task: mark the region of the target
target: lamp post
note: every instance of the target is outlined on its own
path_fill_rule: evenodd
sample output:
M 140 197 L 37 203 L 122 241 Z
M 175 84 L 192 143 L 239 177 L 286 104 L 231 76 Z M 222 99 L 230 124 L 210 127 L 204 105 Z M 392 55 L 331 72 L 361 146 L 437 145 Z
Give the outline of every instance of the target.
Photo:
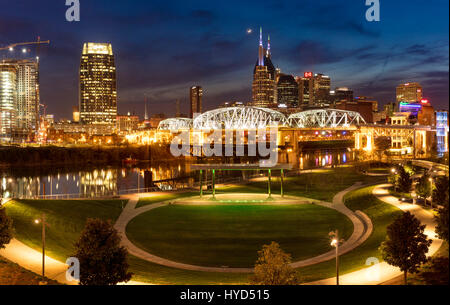
M 339 285 L 339 247 L 340 243 L 344 241 L 342 238 L 340 241 L 339 237 L 339 233 L 337 228 L 336 230 L 329 233 L 329 236 L 332 237 L 330 245 L 335 247 L 336 259 L 336 285 Z
M 44 281 L 45 277 L 45 229 L 48 225 L 46 222 L 46 216 L 44 212 L 42 215 L 42 218 L 38 219 L 35 220 L 36 225 L 37 224 L 41 223 L 42 227 L 42 231 L 41 235 L 42 241 L 42 280 L 40 283 L 40 285 L 46 285 L 47 283 L 48 282 Z
M 432 202 L 433 198 L 432 200 L 433 188 L 433 180 L 430 176 L 429 180 L 431 185 L 430 190 L 430 194 L 431 192 L 430 197 L 430 203 L 432 209 L 433 207 L 433 200 Z

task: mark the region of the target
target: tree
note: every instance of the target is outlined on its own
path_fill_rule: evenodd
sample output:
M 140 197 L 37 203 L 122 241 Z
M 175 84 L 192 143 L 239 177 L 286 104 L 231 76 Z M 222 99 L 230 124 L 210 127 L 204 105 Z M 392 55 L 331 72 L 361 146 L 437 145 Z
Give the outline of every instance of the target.
M 449 202 L 449 182 L 448 177 L 444 176 L 440 176 L 435 178 L 434 187 L 432 194 L 432 198 L 433 202 L 439 205 L 443 205 Z
M 253 276 L 250 279 L 251 284 L 258 285 L 294 285 L 298 284 L 298 280 L 296 271 L 288 265 L 291 263 L 291 256 L 283 251 L 277 242 L 273 242 L 269 245 L 264 245 L 260 251 L 258 251 L 258 259 L 255 265 Z
M 394 220 L 394 222 L 387 227 L 387 235 L 385 241 L 381 244 L 380 248 L 383 258 L 388 264 L 399 267 L 402 272 L 404 272 L 404 283 L 407 284 L 407 273 L 417 273 L 419 266 L 427 261 L 426 254 L 432 241 L 428 239 L 424 233 L 425 225 L 421 225 L 420 221 L 409 212 L 405 212 Z
M 13 234 L 12 219 L 6 214 L 6 210 L 5 208 L 0 206 L 0 249 L 5 248 L 6 243 L 8 245 L 11 240 L 13 236 L 11 235 Z
M 75 245 L 75 252 L 74 256 L 80 261 L 80 285 L 115 285 L 120 282 L 126 282 L 131 279 L 132 273 L 127 272 L 129 266 L 127 262 L 127 252 L 126 248 L 120 245 L 120 237 L 117 231 L 110 222 L 99 219 L 88 219 L 85 227 L 78 241 Z
M 418 276 L 426 285 L 448 285 L 449 281 L 449 258 L 447 257 L 438 256 L 430 259 L 430 260 L 419 273 Z
M 449 242 L 449 211 L 448 194 L 447 197 L 447 202 L 443 203 L 443 208 L 440 208 L 436 217 L 437 226 L 436 227 L 436 232 L 439 237 L 440 238 L 448 242 Z
M 432 189 L 431 188 L 431 183 L 430 179 L 431 179 L 429 175 L 425 173 L 426 174 L 423 174 L 416 186 L 415 190 L 418 196 L 422 197 L 423 198 L 428 198 L 431 194 Z
M 409 173 L 407 172 L 403 166 L 397 166 L 395 170 L 396 172 L 394 176 L 389 177 L 389 182 L 393 184 L 394 184 L 395 190 L 396 191 L 404 193 L 409 193 L 411 189 L 412 183 L 411 177 Z

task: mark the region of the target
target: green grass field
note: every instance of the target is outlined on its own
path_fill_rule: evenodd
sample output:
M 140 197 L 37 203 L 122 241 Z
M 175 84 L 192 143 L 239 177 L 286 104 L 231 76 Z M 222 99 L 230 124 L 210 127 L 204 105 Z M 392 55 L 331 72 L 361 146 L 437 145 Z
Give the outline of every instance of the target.
M 9 216 L 13 218 L 13 225 L 15 229 L 15 237 L 29 246 L 37 250 L 41 251 L 41 226 L 34 223 L 34 220 L 41 217 L 44 212 L 46 215 L 46 220 L 49 226 L 46 230 L 46 254 L 54 258 L 65 262 L 67 258 L 73 253 L 73 247 L 85 225 L 87 218 L 94 218 L 109 219 L 113 221 L 119 216 L 122 210 L 122 200 L 15 200 L 6 203 L 6 211 Z
M 52 257 L 64 261 L 73 251 L 73 244 L 78 238 L 88 217 L 93 217 L 116 220 L 121 211 L 123 202 L 119 200 L 63 200 L 59 201 L 29 200 L 20 200 L 6 204 L 7 213 L 13 218 L 17 238 L 33 248 L 39 250 L 41 246 L 41 231 L 39 225 L 35 225 L 33 220 L 41 216 L 42 211 L 46 213 L 50 226 L 47 230 L 47 254 Z M 362 210 L 371 218 L 374 225 L 374 230 L 371 236 L 361 246 L 346 254 L 341 256 L 341 274 L 364 268 L 366 259 L 370 257 L 376 257 L 381 259 L 378 247 L 385 237 L 386 228 L 401 211 L 376 199 L 371 193 L 373 187 L 366 187 L 349 193 L 346 197 L 346 205 L 353 210 Z M 213 273 L 188 271 L 171 268 L 155 264 L 130 256 L 130 269 L 134 274 L 133 280 L 141 281 L 159 284 L 242 284 L 248 282 L 248 274 Z M 303 196 L 330 201 L 334 194 L 358 181 L 369 183 L 377 181 L 372 177 L 360 175 L 352 171 L 348 171 L 343 175 L 326 170 L 320 173 L 311 173 L 309 177 L 291 177 L 287 178 L 286 192 L 291 195 L 299 194 Z M 333 259 L 319 264 L 298 269 L 302 281 L 307 282 L 335 276 L 335 263 Z M 229 189 L 229 191 L 240 191 L 240 187 L 247 192 L 265 192 L 267 184 L 261 182 L 260 186 L 256 182 L 248 186 L 241 186 Z M 160 200 L 167 200 L 176 199 L 179 195 L 166 197 L 141 199 L 140 205 L 150 204 Z M 190 222 L 190 219 L 178 219 L 183 222 Z M 274 189 L 278 190 L 275 177 Z M 157 212 L 158 208 L 147 215 Z M 275 228 L 268 227 L 268 232 Z M 292 215 L 292 220 L 297 216 Z
M 377 177 L 364 175 L 357 172 L 351 167 L 339 167 L 334 169 L 324 169 L 319 171 L 308 173 L 303 173 L 299 176 L 285 177 L 284 182 L 284 190 L 285 194 L 290 195 L 311 198 L 331 202 L 333 198 L 338 192 L 347 188 L 359 181 L 365 183 L 384 183 L 387 177 Z M 218 188 L 217 192 L 238 192 L 251 193 L 249 192 L 263 193 L 267 192 L 267 184 L 266 177 L 265 181 L 252 182 L 245 185 Z M 272 193 L 276 194 L 280 193 L 280 177 L 272 177 L 272 181 L 271 185 Z
M 330 250 L 328 233 L 337 228 L 342 233 L 344 238 L 348 238 L 353 231 L 353 225 L 347 217 L 335 210 L 315 205 L 307 204 L 303 205 L 222 205 L 200 206 L 170 205 L 147 212 L 138 216 L 127 225 L 127 235 L 132 242 L 151 253 L 161 257 L 184 263 L 206 266 L 219 267 L 223 266 L 236 267 L 253 267 L 257 257 L 257 251 L 261 249 L 263 245 L 275 241 L 279 243 L 283 250 L 291 254 L 294 261 L 309 258 L 326 252 Z
M 198 192 L 179 192 L 175 193 L 170 193 L 161 195 L 157 195 L 149 197 L 145 197 L 141 198 L 136 206 L 136 208 L 151 204 L 169 200 L 173 200 L 192 196 L 196 196 L 200 193 Z

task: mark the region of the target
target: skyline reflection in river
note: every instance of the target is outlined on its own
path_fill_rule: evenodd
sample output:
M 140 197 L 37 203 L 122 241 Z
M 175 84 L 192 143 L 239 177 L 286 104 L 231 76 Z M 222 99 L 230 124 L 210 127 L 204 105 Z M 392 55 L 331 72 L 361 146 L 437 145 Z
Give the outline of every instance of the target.
M 46 198 L 90 198 L 115 196 L 129 192 L 145 191 L 149 183 L 162 190 L 191 186 L 199 175 L 190 171 L 190 164 L 181 160 L 177 162 L 155 164 L 133 168 L 129 167 L 118 168 L 110 167 L 91 169 L 44 175 L 15 175 L 16 170 L 8 173 L 0 173 L 0 198 L 43 198 L 44 194 Z M 302 169 L 309 169 L 352 162 L 355 154 L 347 149 L 330 151 L 313 150 L 300 153 L 297 168 Z

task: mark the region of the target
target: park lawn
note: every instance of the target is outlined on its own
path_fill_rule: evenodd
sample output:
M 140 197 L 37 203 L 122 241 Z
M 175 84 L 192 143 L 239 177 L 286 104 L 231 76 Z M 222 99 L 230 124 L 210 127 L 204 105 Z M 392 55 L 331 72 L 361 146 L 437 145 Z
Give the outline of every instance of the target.
M 376 257 L 381 263 L 382 259 L 381 254 L 378 248 L 385 239 L 387 226 L 391 224 L 397 216 L 401 215 L 402 211 L 394 206 L 383 202 L 372 195 L 373 186 L 368 186 L 349 192 L 345 197 L 345 203 L 347 207 L 354 211 L 359 210 L 365 213 L 371 220 L 373 224 L 373 232 L 365 242 L 355 249 L 341 256 L 340 257 L 340 274 L 344 274 L 367 267 L 366 262 L 367 258 Z M 322 263 L 297 269 L 301 278 L 302 282 L 306 282 L 318 280 L 335 276 L 335 261 L 332 260 Z
M 46 230 L 46 254 L 53 258 L 63 262 L 74 252 L 74 244 L 78 239 L 81 232 L 84 228 L 87 218 L 98 218 L 115 221 L 122 211 L 123 200 L 12 200 L 5 205 L 7 214 L 13 219 L 13 226 L 15 230 L 15 237 L 32 248 L 41 251 L 41 225 L 33 223 L 35 219 L 41 218 L 43 212 L 46 214 L 46 220 L 49 226 Z
M 371 173 L 384 174 L 391 174 L 391 167 L 372 167 L 374 168 L 369 168 L 368 167 L 367 172 Z
M 42 278 L 41 276 L 34 273 L 23 268 L 17 264 L 10 261 L 4 257 L 0 256 L 0 285 L 38 285 Z M 58 285 L 60 284 L 56 281 L 46 278 L 45 281 L 47 281 L 48 285 Z
M 133 219 L 127 226 L 127 236 L 136 245 L 155 255 L 178 262 L 211 267 L 253 267 L 257 257 L 257 252 L 264 245 L 274 241 L 278 242 L 283 250 L 292 255 L 293 261 L 309 258 L 326 252 L 330 250 L 328 233 L 337 227 L 346 239 L 350 236 L 353 230 L 353 226 L 350 220 L 344 215 L 332 209 L 311 204 L 297 205 L 234 205 L 212 205 L 204 206 L 168 205 L 142 214 Z
M 359 181 L 365 184 L 382 183 L 386 183 L 386 177 L 381 176 L 370 176 L 359 173 L 352 167 L 338 167 L 333 169 L 324 169 L 319 171 L 305 172 L 297 176 L 289 177 L 284 177 L 284 194 L 289 195 L 311 198 L 324 201 L 331 202 L 334 196 L 339 192 L 351 186 L 355 183 Z M 228 186 L 216 189 L 218 193 L 225 192 L 240 192 L 251 193 L 249 192 L 263 193 L 267 192 L 268 186 L 267 180 L 265 178 L 264 181 L 254 181 L 245 185 L 233 186 Z M 280 178 L 272 175 L 271 188 L 273 194 L 280 194 Z
M 189 191 L 187 192 L 176 192 L 159 195 L 155 195 L 150 197 L 144 197 L 140 198 L 138 203 L 136 206 L 136 208 L 155 203 L 183 198 L 200 195 L 198 191 L 193 192 Z
M 130 265 L 130 270 L 133 274 L 132 280 L 151 284 L 172 285 L 200 285 L 243 284 L 248 283 L 248 281 L 250 274 L 244 273 L 226 273 L 204 272 L 185 270 L 168 267 L 146 261 L 129 254 L 128 261 Z

